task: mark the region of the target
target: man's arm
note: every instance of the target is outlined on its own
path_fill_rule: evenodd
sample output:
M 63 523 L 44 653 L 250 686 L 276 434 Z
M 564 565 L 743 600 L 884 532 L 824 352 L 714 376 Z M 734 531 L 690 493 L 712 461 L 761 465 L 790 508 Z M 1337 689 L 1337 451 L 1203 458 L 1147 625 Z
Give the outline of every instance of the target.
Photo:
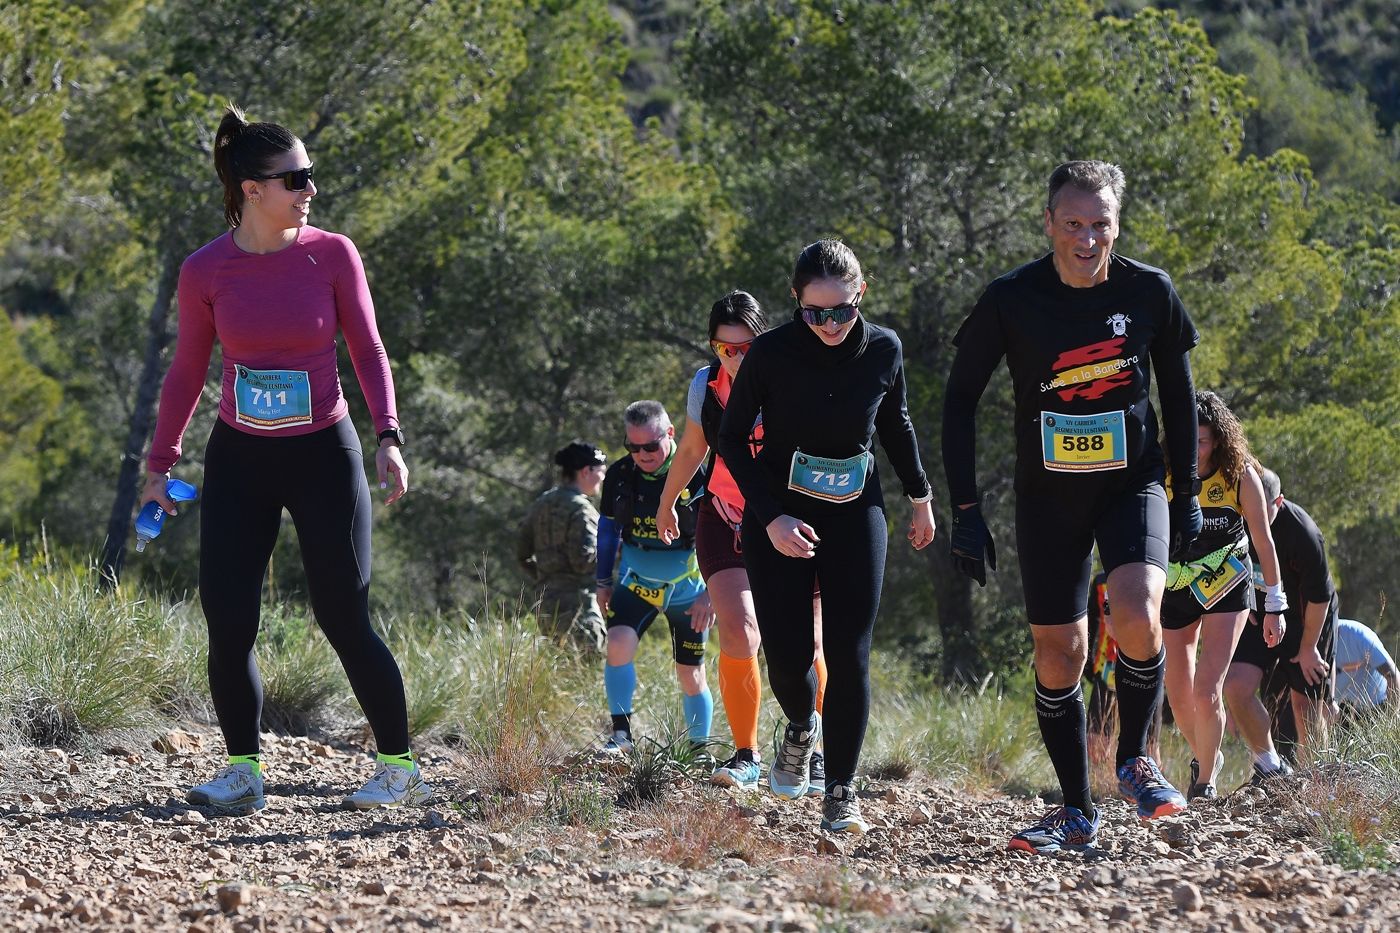
M 1398 679 L 1395 667 L 1390 664 L 1385 664 L 1376 670 L 1386 682 L 1386 694 L 1382 706 L 1386 708 L 1392 708 L 1400 702 L 1400 679 Z
M 1318 644 L 1331 601 L 1322 603 L 1306 602 L 1304 610 L 1304 623 L 1299 653 L 1291 660 L 1299 665 L 1305 678 L 1309 684 L 1316 684 L 1325 680 L 1328 674 L 1328 667 L 1318 650 Z

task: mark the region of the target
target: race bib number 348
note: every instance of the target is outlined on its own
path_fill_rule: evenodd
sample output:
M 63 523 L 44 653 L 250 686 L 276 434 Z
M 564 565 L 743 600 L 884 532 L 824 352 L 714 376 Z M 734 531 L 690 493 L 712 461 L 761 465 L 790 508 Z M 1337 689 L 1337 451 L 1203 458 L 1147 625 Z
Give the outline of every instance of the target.
M 1126 467 L 1126 432 L 1123 412 L 1113 412 L 1091 415 L 1067 415 L 1042 411 L 1041 419 L 1044 465 L 1046 469 L 1061 472 L 1090 472 L 1122 469 Z
M 276 430 L 312 422 L 309 377 L 307 371 L 271 370 L 255 370 L 236 364 L 235 386 L 236 422 L 261 430 Z

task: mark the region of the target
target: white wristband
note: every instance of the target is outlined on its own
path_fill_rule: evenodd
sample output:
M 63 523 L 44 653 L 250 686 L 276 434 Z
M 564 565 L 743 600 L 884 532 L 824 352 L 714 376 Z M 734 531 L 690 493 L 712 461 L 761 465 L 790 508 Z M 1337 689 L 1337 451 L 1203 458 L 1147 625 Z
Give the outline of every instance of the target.
M 1276 614 L 1285 612 L 1288 608 L 1288 603 L 1281 583 L 1267 585 L 1264 603 L 1265 612 L 1269 614 Z
M 933 497 L 933 492 L 930 485 L 929 491 L 920 497 L 907 497 L 912 504 L 922 504 L 930 502 Z

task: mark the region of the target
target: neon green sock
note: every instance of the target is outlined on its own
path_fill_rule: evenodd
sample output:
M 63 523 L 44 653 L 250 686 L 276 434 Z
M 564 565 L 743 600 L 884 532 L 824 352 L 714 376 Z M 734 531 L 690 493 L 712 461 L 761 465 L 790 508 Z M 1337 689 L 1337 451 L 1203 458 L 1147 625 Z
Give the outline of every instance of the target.
M 393 765 L 411 770 L 415 767 L 415 758 L 410 750 L 398 755 L 392 755 L 381 753 L 377 754 L 377 763 Z
M 228 760 L 230 765 L 245 764 L 251 765 L 255 776 L 261 777 L 262 773 L 262 765 L 260 753 L 256 753 L 251 755 L 229 755 Z

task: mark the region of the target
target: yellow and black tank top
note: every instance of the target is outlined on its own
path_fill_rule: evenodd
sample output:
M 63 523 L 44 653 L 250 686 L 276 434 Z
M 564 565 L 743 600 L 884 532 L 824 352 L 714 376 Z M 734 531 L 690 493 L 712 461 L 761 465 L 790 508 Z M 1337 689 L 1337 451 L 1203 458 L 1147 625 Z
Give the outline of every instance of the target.
M 1202 480 L 1201 489 L 1197 497 L 1202 512 L 1203 524 L 1201 534 L 1185 556 L 1182 562 L 1194 562 L 1234 545 L 1242 549 L 1247 547 L 1246 525 L 1240 498 L 1239 487 L 1228 484 L 1221 472 L 1217 470 Z M 1169 482 L 1167 488 L 1168 500 L 1173 496 Z

